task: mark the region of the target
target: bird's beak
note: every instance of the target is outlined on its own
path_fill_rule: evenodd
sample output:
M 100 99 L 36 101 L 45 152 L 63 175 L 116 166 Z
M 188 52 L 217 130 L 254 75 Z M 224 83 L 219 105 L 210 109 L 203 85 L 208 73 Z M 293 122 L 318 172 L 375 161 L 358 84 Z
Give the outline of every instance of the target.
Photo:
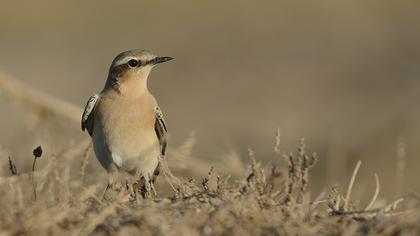
M 169 61 L 175 58 L 169 57 L 155 57 L 157 58 L 153 59 L 153 64 L 158 64 Z

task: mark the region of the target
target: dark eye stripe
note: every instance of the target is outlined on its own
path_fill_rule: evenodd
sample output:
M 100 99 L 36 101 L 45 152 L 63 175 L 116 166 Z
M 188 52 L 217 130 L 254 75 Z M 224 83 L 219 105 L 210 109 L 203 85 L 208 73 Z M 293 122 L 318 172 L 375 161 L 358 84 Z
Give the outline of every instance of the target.
M 156 56 L 155 58 L 148 61 L 148 64 L 157 64 L 157 62 L 158 58 Z

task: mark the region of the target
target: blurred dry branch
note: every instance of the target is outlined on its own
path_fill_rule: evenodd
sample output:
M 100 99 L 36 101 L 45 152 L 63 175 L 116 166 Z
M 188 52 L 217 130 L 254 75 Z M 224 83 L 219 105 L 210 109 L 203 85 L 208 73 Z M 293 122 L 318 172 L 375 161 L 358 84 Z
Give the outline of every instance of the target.
M 66 118 L 73 122 L 80 122 L 80 114 L 82 114 L 82 108 L 65 101 L 33 88 L 28 86 L 4 72 L 0 71 L 0 95 L 14 103 L 18 103 L 26 107 L 31 108 L 38 112 L 43 113 L 47 113 L 56 115 L 61 117 Z

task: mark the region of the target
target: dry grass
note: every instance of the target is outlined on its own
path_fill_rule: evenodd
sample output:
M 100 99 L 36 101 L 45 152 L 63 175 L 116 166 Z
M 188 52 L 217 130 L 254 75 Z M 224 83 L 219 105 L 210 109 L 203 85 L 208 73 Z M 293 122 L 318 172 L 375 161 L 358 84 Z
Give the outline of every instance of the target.
M 35 200 L 32 188 L 31 173 L 20 173 L 11 159 L 10 164 L 10 176 L 0 178 L 0 193 L 2 197 L 0 204 L 0 230 L 5 235 L 43 235 L 47 234 L 68 235 L 84 235 L 88 234 L 111 235 L 115 234 L 126 235 L 130 234 L 155 235 L 318 235 L 352 235 L 356 234 L 385 235 L 406 233 L 415 235 L 420 233 L 418 199 L 415 195 L 399 199 L 389 204 L 377 201 L 379 190 L 379 181 L 376 176 L 377 186 L 372 199 L 366 208 L 360 208 L 359 204 L 350 198 L 361 163 L 357 164 L 345 196 L 340 194 L 337 187 L 332 188 L 330 194 L 322 193 L 313 200 L 307 189 L 310 179 L 308 172 L 318 159 L 315 154 L 307 156 L 303 139 L 296 153 L 285 154 L 279 152 L 279 141 L 276 141 L 277 157 L 286 159 L 284 168 L 273 166 L 262 166 L 251 149 L 249 153 L 250 162 L 246 175 L 239 179 L 233 180 L 229 177 L 216 174 L 218 170 L 208 166 L 209 172 L 203 174 L 202 180 L 173 176 L 165 162 L 163 175 L 159 178 L 173 187 L 167 197 L 160 194 L 154 199 L 131 201 L 126 201 L 124 196 L 106 200 L 100 198 L 105 183 L 99 180 L 89 183 L 84 179 L 96 175 L 85 171 L 90 148 L 82 145 L 73 147 L 62 152 L 61 156 L 43 156 L 38 160 L 49 163 L 43 168 L 34 171 L 33 175 L 37 196 Z M 78 170 L 71 170 L 75 165 Z

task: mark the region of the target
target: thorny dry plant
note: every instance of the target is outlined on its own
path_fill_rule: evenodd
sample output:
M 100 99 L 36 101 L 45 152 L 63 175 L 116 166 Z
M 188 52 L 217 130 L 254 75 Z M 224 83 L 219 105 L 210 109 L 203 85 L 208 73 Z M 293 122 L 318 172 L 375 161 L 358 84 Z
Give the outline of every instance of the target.
M 296 154 L 280 152 L 280 135 L 278 131 L 275 148 L 276 156 L 285 160 L 282 166 L 264 166 L 258 161 L 255 153 L 249 149 L 250 162 L 246 175 L 238 179 L 233 179 L 228 175 L 217 174 L 217 169 L 208 166 L 208 173 L 204 173 L 201 181 L 191 178 L 177 177 L 171 172 L 165 159 L 161 159 L 163 172 L 161 178 L 172 188 L 172 193 L 167 197 L 160 196 L 140 201 L 128 202 L 120 198 L 105 200 L 100 198 L 103 187 L 100 181 L 89 183 L 85 179 L 93 174 L 85 171 L 91 148 L 85 146 L 64 151 L 58 157 L 49 156 L 41 160 L 49 162 L 44 168 L 33 172 L 37 197 L 35 201 L 31 189 L 31 173 L 18 173 L 11 159 L 9 158 L 10 176 L 0 178 L 0 193 L 2 197 L 0 204 L 0 228 L 2 233 L 13 235 L 43 235 L 47 234 L 84 235 L 88 234 L 111 235 L 117 234 L 122 235 L 134 234 L 151 235 L 313 235 L 347 235 L 362 234 L 367 235 L 420 234 L 420 213 L 417 195 L 396 200 L 390 204 L 380 205 L 377 201 L 380 189 L 378 177 L 375 173 L 376 188 L 371 201 L 365 208 L 357 208 L 351 199 L 351 194 L 361 162 L 357 163 L 345 195 L 339 193 L 338 187 L 333 187 L 327 199 L 324 192 L 315 199 L 311 199 L 308 187 L 310 180 L 309 172 L 319 159 L 316 154 L 307 155 L 303 138 Z M 79 171 L 71 171 L 69 163 L 78 161 Z

